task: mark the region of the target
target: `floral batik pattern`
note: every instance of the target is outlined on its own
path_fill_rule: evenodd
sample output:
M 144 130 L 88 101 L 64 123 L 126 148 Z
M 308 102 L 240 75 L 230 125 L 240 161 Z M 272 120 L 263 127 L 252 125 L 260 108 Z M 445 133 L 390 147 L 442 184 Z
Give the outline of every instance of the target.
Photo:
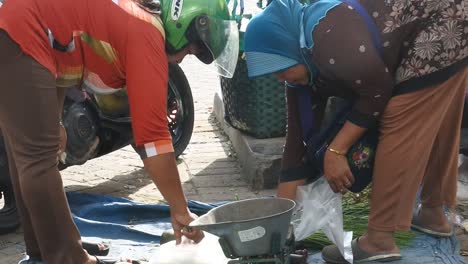
M 384 34 L 393 32 L 401 27 L 408 25 L 413 22 L 421 25 L 421 30 L 414 37 L 413 41 L 407 41 L 403 44 L 407 47 L 406 55 L 403 58 L 396 72 L 396 82 L 400 83 L 415 77 L 420 77 L 435 72 L 467 57 L 468 55 L 468 0 L 430 0 L 422 1 L 400 0 L 386 0 L 385 3 L 392 11 L 386 16 L 383 31 Z

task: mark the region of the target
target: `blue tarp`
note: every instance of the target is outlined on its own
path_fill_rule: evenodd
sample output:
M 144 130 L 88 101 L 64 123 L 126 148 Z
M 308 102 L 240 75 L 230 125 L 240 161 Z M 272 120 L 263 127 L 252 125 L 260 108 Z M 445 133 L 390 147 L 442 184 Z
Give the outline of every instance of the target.
M 171 228 L 169 207 L 164 204 L 150 204 L 134 202 L 127 199 L 107 196 L 73 192 L 68 192 L 67 197 L 74 220 L 82 236 L 83 240 L 94 242 L 104 242 L 110 244 L 111 248 L 109 256 L 115 257 L 119 256 L 147 260 L 157 252 L 161 234 L 166 230 Z M 189 207 L 192 212 L 199 215 L 203 214 L 218 205 L 189 201 Z
M 107 196 L 78 193 L 67 193 L 68 200 L 76 223 L 84 240 L 98 242 L 103 241 L 109 243 L 111 247 L 110 256 L 122 256 L 141 259 L 150 259 L 153 254 L 157 254 L 160 236 L 164 230 L 170 229 L 169 206 L 162 204 L 147 204 L 134 202 L 127 199 Z M 392 263 L 418 264 L 420 263 L 455 264 L 468 263 L 459 256 L 459 243 L 455 236 L 449 239 L 437 239 L 419 234 L 410 246 L 402 250 L 404 260 Z M 209 204 L 191 201 L 188 206 L 192 212 L 201 215 L 220 204 Z M 321 259 L 320 253 L 316 253 L 309 258 L 309 263 L 324 263 Z
M 460 249 L 458 240 L 455 235 L 451 238 L 445 239 L 436 239 L 422 234 L 417 236 L 410 246 L 401 250 L 402 255 L 403 257 L 401 261 L 390 262 L 393 264 L 456 264 L 468 263 L 460 255 Z M 317 253 L 310 257 L 308 263 L 311 264 L 320 264 L 325 263 L 322 259 L 320 253 Z M 382 263 L 380 262 L 367 262 L 370 263 Z

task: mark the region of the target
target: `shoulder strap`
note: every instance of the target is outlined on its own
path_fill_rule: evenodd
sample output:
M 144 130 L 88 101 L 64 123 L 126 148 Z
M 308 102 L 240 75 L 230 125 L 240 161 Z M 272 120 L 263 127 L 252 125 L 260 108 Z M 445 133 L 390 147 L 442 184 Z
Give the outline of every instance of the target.
M 302 137 L 304 142 L 308 142 L 308 140 L 312 137 L 312 133 L 316 132 L 314 128 L 314 124 L 313 105 L 311 101 L 311 93 L 310 88 L 306 87 L 302 87 L 298 88 L 290 88 L 293 89 L 298 89 L 298 99 L 297 97 L 300 118 L 302 131 Z
M 299 107 L 299 111 L 303 133 L 303 138 L 304 142 L 307 142 L 313 134 L 314 130 L 313 123 L 313 106 L 311 100 L 311 94 L 310 87 L 303 87 L 299 88 L 291 88 L 294 89 L 300 89 L 298 101 Z M 338 0 L 347 4 L 355 9 L 358 14 L 363 18 L 367 26 L 372 38 L 373 44 L 382 59 L 383 59 L 383 47 L 381 37 L 379 30 L 374 21 L 369 14 L 365 8 L 356 0 Z
M 358 14 L 363 18 L 371 35 L 374 46 L 377 50 L 381 58 L 383 57 L 383 48 L 380 31 L 379 30 L 373 19 L 369 14 L 367 10 L 356 0 L 338 0 L 340 1 L 347 4 L 355 9 Z

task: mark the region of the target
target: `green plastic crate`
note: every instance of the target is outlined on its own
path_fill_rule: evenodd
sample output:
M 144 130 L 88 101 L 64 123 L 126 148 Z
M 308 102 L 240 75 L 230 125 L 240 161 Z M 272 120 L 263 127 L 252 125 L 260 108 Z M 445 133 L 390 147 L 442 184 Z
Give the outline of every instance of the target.
M 286 104 L 284 84 L 277 81 L 273 75 L 251 79 L 248 78 L 245 59 L 240 56 L 237 65 L 236 71 L 232 79 L 225 78 L 221 77 L 221 85 L 223 101 L 225 109 L 225 120 L 232 126 L 240 130 L 257 138 L 265 138 L 280 137 L 286 135 Z

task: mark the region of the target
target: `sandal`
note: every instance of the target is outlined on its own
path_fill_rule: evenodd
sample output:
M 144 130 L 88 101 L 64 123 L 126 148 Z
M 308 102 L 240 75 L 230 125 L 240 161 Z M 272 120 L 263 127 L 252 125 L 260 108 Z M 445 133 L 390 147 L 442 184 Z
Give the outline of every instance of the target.
M 86 242 L 82 241 L 82 248 L 88 252 L 88 254 L 95 256 L 106 256 L 110 253 L 109 252 L 110 249 L 108 245 L 101 243 L 96 243 Z
M 131 260 L 131 262 L 123 260 L 120 258 L 104 258 L 93 256 L 96 258 L 97 262 L 97 264 L 133 264 L 141 264 L 141 262 L 137 260 Z
M 30 257 L 26 255 L 17 263 L 20 264 L 43 264 L 43 262 L 39 259 L 30 258 Z
M 384 252 L 374 253 L 370 253 L 363 250 L 358 246 L 358 237 L 352 241 L 351 245 L 353 254 L 353 263 L 359 263 L 375 261 L 384 262 L 400 260 L 402 255 L 399 253 Z M 324 261 L 328 263 L 339 264 L 344 264 L 349 263 L 344 258 L 336 245 L 332 245 L 325 247 L 322 251 L 322 257 Z
M 420 232 L 433 237 L 440 238 L 447 238 L 452 236 L 454 232 L 453 231 L 453 227 L 452 230 L 449 232 L 441 232 L 429 229 L 422 226 L 419 222 L 419 217 L 418 219 L 419 211 L 418 214 L 414 215 L 412 220 L 411 227 L 412 228 Z
M 447 233 L 448 232 L 440 232 L 428 229 L 421 226 L 413 222 L 411 225 L 411 227 L 417 231 L 436 238 L 448 238 L 452 236 L 453 234 L 453 230 Z

